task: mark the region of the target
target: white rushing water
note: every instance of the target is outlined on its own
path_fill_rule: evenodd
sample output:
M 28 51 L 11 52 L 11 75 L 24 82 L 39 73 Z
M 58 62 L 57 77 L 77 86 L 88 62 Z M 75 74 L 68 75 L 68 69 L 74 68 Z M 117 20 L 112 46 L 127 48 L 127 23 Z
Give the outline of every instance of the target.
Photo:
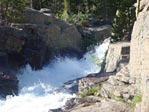
M 99 71 L 100 70 L 100 66 L 99 65 L 100 61 L 104 56 L 109 44 L 109 40 L 106 40 L 102 45 L 95 47 L 95 51 L 88 52 L 81 60 L 78 60 L 74 58 L 58 58 L 48 65 L 41 70 L 36 71 L 32 70 L 30 66 L 28 65 L 24 68 L 18 73 L 19 85 L 20 91 L 18 96 L 13 96 L 15 97 L 8 96 L 6 100 L 0 100 L 0 112 L 48 112 L 49 109 L 53 109 L 58 108 L 64 105 L 67 99 L 74 97 L 76 96 L 74 95 L 69 93 L 63 92 L 56 93 L 55 89 L 63 85 L 63 83 L 73 79 L 85 76 L 90 73 L 94 73 Z

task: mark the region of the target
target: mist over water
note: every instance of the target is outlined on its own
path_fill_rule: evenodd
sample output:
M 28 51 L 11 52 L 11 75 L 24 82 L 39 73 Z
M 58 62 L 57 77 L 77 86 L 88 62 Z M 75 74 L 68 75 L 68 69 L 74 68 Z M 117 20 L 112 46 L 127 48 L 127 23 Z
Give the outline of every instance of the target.
M 45 66 L 42 70 L 37 70 L 37 71 L 30 69 L 32 68 L 28 65 L 27 64 L 25 68 L 22 68 L 18 74 L 19 84 L 19 95 L 14 97 L 8 96 L 6 100 L 0 100 L 0 112 L 46 112 L 50 109 L 58 108 L 64 105 L 67 100 L 67 99 L 72 98 L 76 96 L 75 94 L 71 94 L 67 92 L 62 92 L 57 93 L 55 90 L 60 87 L 66 82 L 70 80 L 85 76 L 90 73 L 94 73 L 99 72 L 100 68 L 99 64 L 96 63 L 97 59 L 99 59 L 103 58 L 107 49 L 109 44 L 109 40 L 105 40 L 105 41 L 102 45 L 98 46 L 96 46 L 94 51 L 91 51 L 85 54 L 83 58 L 79 60 L 75 58 L 66 58 L 68 57 L 62 58 L 60 57 L 52 61 L 49 65 Z

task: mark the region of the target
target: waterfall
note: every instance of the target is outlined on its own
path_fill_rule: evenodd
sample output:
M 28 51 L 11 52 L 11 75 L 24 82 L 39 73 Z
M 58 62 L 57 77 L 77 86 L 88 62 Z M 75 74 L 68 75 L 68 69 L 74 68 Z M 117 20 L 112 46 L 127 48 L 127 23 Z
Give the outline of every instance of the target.
M 37 70 L 37 71 L 30 69 L 32 68 L 28 65 L 20 70 L 17 75 L 19 80 L 19 95 L 17 96 L 9 96 L 4 100 L 0 99 L 0 112 L 48 112 L 49 109 L 53 109 L 58 108 L 64 105 L 67 100 L 67 99 L 72 98 L 77 96 L 66 91 L 56 92 L 56 89 L 60 87 L 66 82 L 70 80 L 85 76 L 90 73 L 94 73 L 99 72 L 100 68 L 100 61 L 104 56 L 109 44 L 109 39 L 103 42 L 103 44 L 96 46 L 94 51 L 91 51 L 85 54 L 83 58 L 79 60 L 75 58 L 67 58 L 69 57 L 62 58 L 60 57 L 54 60 L 46 66 L 41 70 Z

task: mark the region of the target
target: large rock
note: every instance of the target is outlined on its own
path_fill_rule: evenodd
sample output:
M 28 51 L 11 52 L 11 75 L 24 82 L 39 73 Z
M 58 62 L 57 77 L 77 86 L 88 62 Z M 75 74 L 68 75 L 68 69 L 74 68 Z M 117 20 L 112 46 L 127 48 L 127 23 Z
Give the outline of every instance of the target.
M 109 77 L 107 76 L 103 76 L 105 77 L 99 77 L 101 78 L 95 77 L 88 77 L 80 79 L 78 84 L 79 86 L 78 85 L 79 93 L 80 94 L 81 94 L 85 91 L 83 90 L 91 90 L 89 89 L 93 87 L 97 87 L 101 86 L 102 82 L 106 81 L 106 79 L 107 81 Z
M 75 98 L 67 101 L 66 105 L 61 109 L 49 110 L 49 112 L 132 112 L 132 109 L 126 104 L 122 102 L 114 100 L 109 99 L 105 100 L 102 99 L 102 98 L 91 96 L 92 97 L 82 98 Z
M 81 32 L 82 37 L 84 37 L 84 39 L 88 39 L 96 41 L 98 43 L 100 43 L 111 36 L 111 26 L 109 25 L 102 25 L 104 26 L 92 27 L 94 26 L 90 27 L 87 27 L 79 28 L 80 34 Z
M 85 105 L 80 105 L 77 107 L 76 107 L 70 111 L 68 112 L 132 112 L 132 108 L 131 110 L 130 107 L 127 105 L 125 103 L 113 100 L 102 100 L 101 103 L 96 103 L 91 105 L 87 105 L 83 104 Z
M 0 61 L 3 60 L 2 63 L 2 68 L 0 64 L 0 66 L 1 68 L 6 69 L 6 67 L 4 67 L 4 65 L 9 64 L 12 69 L 13 66 L 13 69 L 18 67 L 27 63 L 31 64 L 32 67 L 37 68 L 41 68 L 46 59 L 47 47 L 45 43 L 40 39 L 39 38 L 35 38 L 35 34 L 33 37 L 29 32 L 27 34 L 25 30 L 21 30 L 16 28 L 1 26 L 0 29 Z M 8 61 L 5 61 L 6 60 Z
M 94 87 L 100 88 L 101 84 L 106 81 L 108 80 L 109 76 L 109 75 L 113 75 L 111 74 L 104 74 L 106 73 L 101 74 L 97 73 L 92 73 L 94 74 L 90 74 L 86 77 L 78 78 L 74 80 L 71 80 L 65 83 L 64 84 L 59 90 L 62 90 L 63 89 L 68 91 L 72 93 L 75 93 L 81 95 L 85 89 L 86 92 L 86 90 L 90 90 L 93 86 Z
M 0 71 L 7 71 L 9 65 L 8 62 L 8 56 L 6 52 L 0 52 Z
M 46 52 L 48 52 L 47 47 L 44 42 L 43 42 L 39 39 L 30 39 L 32 40 L 27 40 L 23 50 L 22 53 L 23 56 L 25 61 L 31 65 L 33 69 L 34 67 L 35 69 L 39 68 L 43 68 L 42 67 L 45 63 L 47 61 L 47 57 L 48 53 Z
M 149 112 L 149 77 L 149 56 L 148 58 L 149 52 L 149 4 L 148 0 L 137 0 L 137 19 L 134 26 L 132 35 L 131 46 L 130 63 L 130 75 L 139 79 L 142 79 L 141 83 L 142 95 L 143 98 L 141 110 L 140 112 Z
M 18 82 L 19 82 L 15 76 L 12 76 L 6 73 L 2 72 L 0 72 L 0 97 L 6 97 L 8 95 L 17 95 L 18 93 Z
M 47 9 L 42 9 L 39 11 L 31 9 L 27 9 L 26 14 L 25 12 L 26 22 L 24 23 L 20 23 L 22 24 L 15 23 L 10 26 L 12 27 L 0 27 L 0 38 L 0 51 L 9 54 L 10 59 L 15 65 L 19 62 L 23 63 L 18 65 L 29 63 L 33 68 L 37 69 L 38 68 L 42 68 L 43 65 L 49 61 L 46 60 L 48 60 L 56 55 L 63 55 L 63 56 L 67 55 L 81 57 L 83 53 L 82 52 L 81 47 L 82 49 L 82 39 L 80 34 L 75 26 L 76 25 L 71 25 L 62 20 L 61 20 L 57 18 Z
M 13 67 L 22 63 L 23 62 L 19 60 L 23 60 L 21 59 L 21 55 L 20 55 L 23 49 L 23 47 L 25 44 L 25 33 L 22 31 L 15 28 L 13 28 L 5 26 L 0 26 L 0 60 L 4 60 L 2 62 L 2 66 L 1 68 L 5 69 L 9 69 L 5 67 L 6 63 L 8 66 L 8 61 L 9 63 L 10 67 L 12 63 L 12 67 Z M 15 61 L 15 65 L 14 63 Z M 20 56 L 17 56 L 18 55 Z
M 2 26 L 0 26 L 0 33 L 1 31 L 0 36 L 0 51 L 4 51 L 4 52 L 6 51 L 10 53 L 13 52 L 20 52 L 22 49 L 22 47 L 25 43 L 23 39 L 24 38 L 24 34 L 22 33 L 23 32 L 14 28 Z
M 100 95 L 103 97 L 116 99 L 120 99 L 120 98 L 125 101 L 128 102 L 132 102 L 133 98 L 137 97 L 135 96 L 140 96 L 140 89 L 137 83 L 136 78 L 130 77 L 129 68 L 128 70 L 129 66 L 125 66 L 127 67 L 123 67 L 119 72 L 117 72 L 115 76 L 110 76 L 107 82 L 103 83 L 102 88 L 100 92 Z
M 28 9 L 26 12 L 26 23 L 30 23 L 28 24 L 21 25 L 23 26 L 23 30 L 32 35 L 36 38 L 39 38 L 45 42 L 47 47 L 53 51 L 54 52 L 59 52 L 62 50 L 66 49 L 75 50 L 79 52 L 81 52 L 81 49 L 82 39 L 80 34 L 75 26 L 67 23 L 66 22 L 59 19 L 55 17 L 54 16 L 53 14 L 46 12 L 46 13 L 42 11 L 32 10 L 34 9 Z

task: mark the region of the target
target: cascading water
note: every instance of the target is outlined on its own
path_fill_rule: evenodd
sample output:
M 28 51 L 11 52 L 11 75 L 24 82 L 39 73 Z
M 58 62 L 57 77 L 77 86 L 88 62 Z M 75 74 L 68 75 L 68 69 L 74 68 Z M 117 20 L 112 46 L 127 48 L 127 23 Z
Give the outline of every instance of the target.
M 36 71 L 32 70 L 30 66 L 28 65 L 19 72 L 18 75 L 19 83 L 19 87 L 20 91 L 18 96 L 13 96 L 15 97 L 8 96 L 6 100 L 0 100 L 0 112 L 48 112 L 49 109 L 53 109 L 58 108 L 64 105 L 68 98 L 76 97 L 75 96 L 75 94 L 71 94 L 67 92 L 57 92 L 54 90 L 62 86 L 64 82 L 66 82 L 70 80 L 85 76 L 90 73 L 94 73 L 99 71 L 100 69 L 99 62 L 104 56 L 109 44 L 109 40 L 105 40 L 105 41 L 102 45 L 95 47 L 95 52 L 92 51 L 85 54 L 84 57 L 80 60 L 74 59 L 76 58 L 58 58 L 48 65 L 41 70 Z

